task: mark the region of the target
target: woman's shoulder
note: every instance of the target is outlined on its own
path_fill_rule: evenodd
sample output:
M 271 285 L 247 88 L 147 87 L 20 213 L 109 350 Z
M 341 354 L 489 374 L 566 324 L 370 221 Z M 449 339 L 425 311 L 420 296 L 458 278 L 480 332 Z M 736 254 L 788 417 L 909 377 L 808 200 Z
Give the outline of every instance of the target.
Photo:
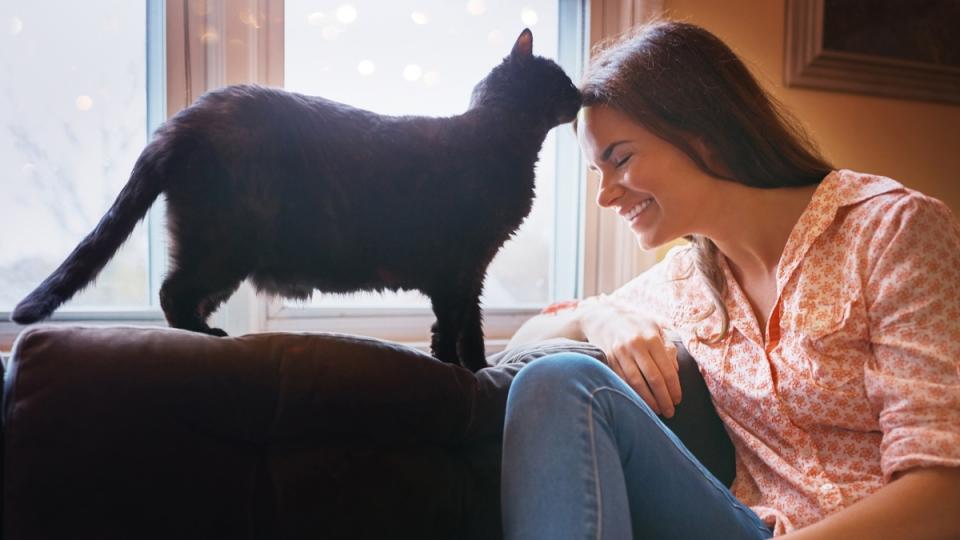
M 843 253 L 835 256 L 856 260 L 864 276 L 881 276 L 895 268 L 942 268 L 947 261 L 956 261 L 960 243 L 960 224 L 948 206 L 938 199 L 884 177 L 863 178 L 871 175 L 848 172 L 845 176 L 864 186 L 877 185 L 875 178 L 880 178 L 887 188 L 857 200 L 841 211 L 839 218 L 833 225 L 834 233 L 830 237 Z
M 956 219 L 948 206 L 941 200 L 905 186 L 897 180 L 887 177 L 848 170 L 836 171 L 837 197 L 841 206 L 848 206 L 848 220 L 860 223 L 865 233 L 874 235 L 881 230 L 909 225 L 920 226 L 937 224 L 942 225 L 956 224 Z

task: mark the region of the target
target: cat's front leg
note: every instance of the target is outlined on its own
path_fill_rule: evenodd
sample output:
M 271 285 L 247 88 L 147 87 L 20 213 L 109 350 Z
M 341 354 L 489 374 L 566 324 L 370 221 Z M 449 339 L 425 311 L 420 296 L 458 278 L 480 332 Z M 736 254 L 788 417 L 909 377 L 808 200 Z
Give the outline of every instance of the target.
M 457 332 L 451 329 L 443 330 L 448 327 L 441 321 L 439 315 L 438 318 L 431 327 L 431 354 L 438 359 L 445 362 L 454 364 L 458 362 L 457 347 Z
M 472 284 L 458 286 L 455 293 L 434 293 L 431 298 L 437 320 L 432 329 L 432 354 L 443 362 L 458 363 L 472 371 L 476 371 L 486 366 L 485 352 L 479 303 L 480 286 Z
M 458 364 L 457 345 L 457 339 L 460 332 L 460 313 L 452 294 L 433 292 L 430 296 L 434 313 L 437 318 L 431 328 L 431 354 L 443 362 Z
M 457 341 L 457 350 L 461 365 L 475 372 L 487 366 L 485 351 L 484 336 L 482 328 L 482 319 L 478 296 L 465 301 L 463 308 L 464 315 Z

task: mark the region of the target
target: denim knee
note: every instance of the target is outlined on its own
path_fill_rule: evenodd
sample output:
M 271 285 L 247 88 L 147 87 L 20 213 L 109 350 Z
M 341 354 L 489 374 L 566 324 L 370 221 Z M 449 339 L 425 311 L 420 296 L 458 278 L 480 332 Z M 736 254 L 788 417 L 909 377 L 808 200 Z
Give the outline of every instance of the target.
M 569 394 L 571 389 L 584 386 L 585 381 L 608 377 L 615 374 L 606 366 L 597 359 L 581 353 L 568 352 L 548 355 L 532 362 L 519 371 L 512 384 L 511 391 L 517 390 L 534 395 L 542 396 L 546 395 Z
M 514 430 L 539 432 L 555 430 L 559 432 L 571 427 L 568 423 L 570 418 L 577 414 L 591 398 L 589 388 L 604 369 L 613 376 L 617 376 L 598 360 L 580 353 L 559 353 L 546 356 L 531 362 L 520 370 L 512 383 L 507 397 L 505 427 L 506 433 Z

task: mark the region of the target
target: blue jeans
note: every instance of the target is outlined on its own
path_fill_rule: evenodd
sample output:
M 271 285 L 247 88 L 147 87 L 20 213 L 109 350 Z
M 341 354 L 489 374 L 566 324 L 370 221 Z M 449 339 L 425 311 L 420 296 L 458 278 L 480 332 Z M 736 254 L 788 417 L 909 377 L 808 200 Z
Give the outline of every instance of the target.
M 770 539 L 771 531 L 694 457 L 633 390 L 608 367 L 593 358 L 577 353 L 560 353 L 541 358 L 522 368 L 511 385 L 507 402 L 502 463 L 502 514 L 506 540 L 529 539 Z

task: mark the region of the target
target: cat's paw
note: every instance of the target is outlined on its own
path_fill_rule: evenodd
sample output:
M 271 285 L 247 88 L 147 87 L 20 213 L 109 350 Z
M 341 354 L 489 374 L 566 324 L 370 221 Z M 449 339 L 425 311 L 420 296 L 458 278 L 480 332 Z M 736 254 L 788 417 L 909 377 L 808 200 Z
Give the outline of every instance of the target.
M 228 337 L 228 334 L 223 330 L 219 328 L 210 328 L 206 333 L 213 336 L 220 337 Z

